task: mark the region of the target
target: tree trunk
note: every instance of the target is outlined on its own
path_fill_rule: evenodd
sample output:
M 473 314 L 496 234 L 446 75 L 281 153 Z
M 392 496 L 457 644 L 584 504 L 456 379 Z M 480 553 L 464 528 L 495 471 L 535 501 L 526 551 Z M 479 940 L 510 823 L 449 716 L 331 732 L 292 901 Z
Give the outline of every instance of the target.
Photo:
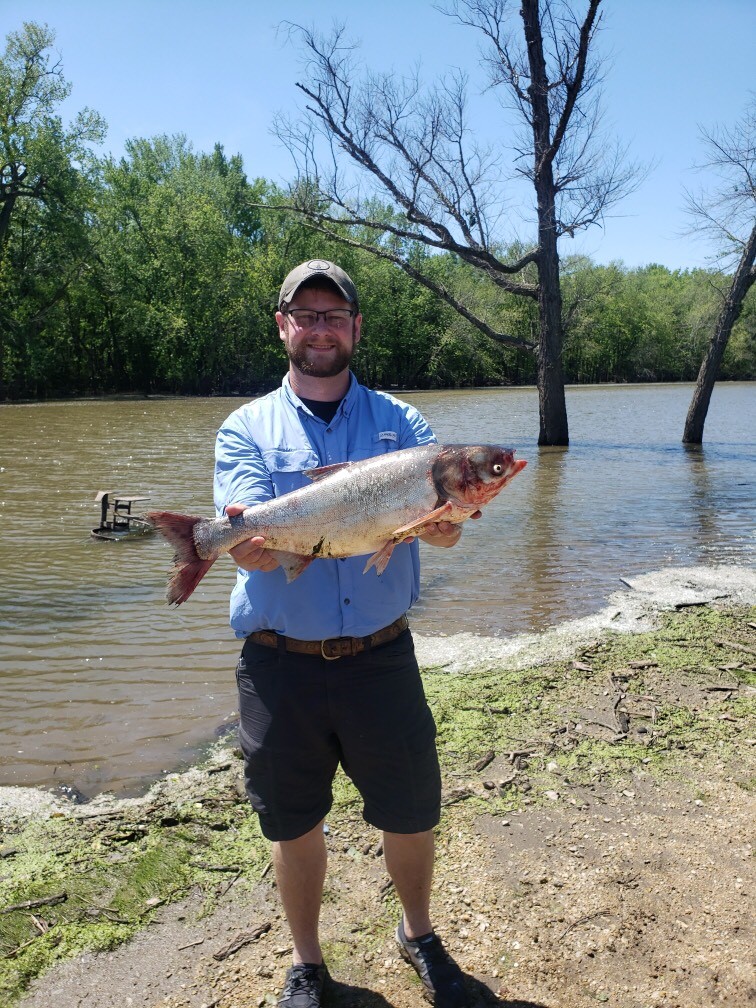
M 559 272 L 559 257 L 552 228 L 551 241 L 541 235 L 541 253 L 538 260 L 539 278 L 539 305 L 540 327 L 537 355 L 537 364 L 539 403 L 539 445 L 568 446 L 569 439 L 562 359 L 562 347 L 563 341 L 561 312 L 562 306 Z
M 534 144 L 534 183 L 537 199 L 538 237 L 539 313 L 540 329 L 537 356 L 539 403 L 539 445 L 567 446 L 569 441 L 562 358 L 562 306 L 555 206 L 556 191 L 553 172 L 553 151 L 551 145 L 551 126 L 548 99 L 549 94 L 538 0 L 523 0 L 521 10 L 529 59 L 531 83 L 528 89 L 531 103 Z
M 683 443 L 697 445 L 702 443 L 704 426 L 715 382 L 718 376 L 721 363 L 732 329 L 740 313 L 743 301 L 755 279 L 754 262 L 756 255 L 756 225 L 754 225 L 737 268 L 733 281 L 720 311 L 714 332 L 699 372 L 694 393 L 688 412 L 684 428 Z
M 12 212 L 17 198 L 15 193 L 7 196 L 0 207 L 0 258 L 2 257 L 2 253 L 7 240 Z

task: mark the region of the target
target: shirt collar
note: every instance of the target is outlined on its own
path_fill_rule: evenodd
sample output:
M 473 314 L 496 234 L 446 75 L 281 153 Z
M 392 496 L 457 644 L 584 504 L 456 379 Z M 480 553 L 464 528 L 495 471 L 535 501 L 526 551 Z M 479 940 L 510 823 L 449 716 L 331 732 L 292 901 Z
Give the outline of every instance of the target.
M 346 394 L 342 400 L 337 415 L 342 412 L 345 416 L 349 415 L 355 404 L 358 394 L 359 384 L 353 372 L 350 371 L 350 383 Z M 289 375 L 287 372 L 283 377 L 282 386 L 283 394 L 289 403 L 296 409 L 306 411 L 310 416 L 310 412 L 294 391 L 291 386 Z

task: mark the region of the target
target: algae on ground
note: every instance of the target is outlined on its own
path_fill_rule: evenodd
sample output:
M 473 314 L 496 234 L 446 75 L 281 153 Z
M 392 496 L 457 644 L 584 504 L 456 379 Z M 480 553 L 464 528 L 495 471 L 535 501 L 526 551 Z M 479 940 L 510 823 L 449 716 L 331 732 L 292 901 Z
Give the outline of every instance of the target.
M 32 979 L 57 961 L 85 951 L 112 949 L 147 925 L 157 907 L 185 896 L 192 889 L 202 890 L 207 910 L 212 907 L 215 896 L 229 881 L 214 868 L 228 868 L 240 885 L 258 880 L 270 853 L 248 805 L 235 786 L 240 764 L 234 760 L 224 772 L 201 777 L 202 785 L 191 799 L 182 793 L 176 800 L 159 793 L 153 800 L 116 802 L 98 812 L 83 806 L 42 821 L 31 821 L 14 835 L 6 834 L 0 914 L 0 992 L 4 1005 L 15 1001 Z M 40 901 L 57 897 L 61 900 L 50 905 Z

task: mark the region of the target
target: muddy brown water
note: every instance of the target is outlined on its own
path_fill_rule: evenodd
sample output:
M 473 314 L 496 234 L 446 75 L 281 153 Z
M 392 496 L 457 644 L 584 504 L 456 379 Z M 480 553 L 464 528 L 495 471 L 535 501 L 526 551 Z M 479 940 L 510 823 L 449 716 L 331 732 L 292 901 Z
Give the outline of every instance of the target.
M 98 489 L 149 495 L 149 506 L 211 515 L 212 446 L 216 428 L 240 399 L 166 399 L 143 401 L 91 401 L 0 406 L 0 785 L 67 786 L 89 798 L 104 790 L 133 795 L 158 776 L 187 764 L 236 716 L 233 672 L 238 646 L 227 626 L 227 604 L 234 573 L 229 560 L 219 561 L 187 604 L 175 610 L 164 605 L 163 590 L 172 550 L 156 536 L 115 543 L 94 542 L 89 533 L 100 517 L 94 498 Z M 679 443 L 692 386 L 674 385 L 569 388 L 570 451 L 537 449 L 537 397 L 534 389 L 404 393 L 428 418 L 442 442 L 497 442 L 515 448 L 530 464 L 475 523 L 468 523 L 462 546 L 450 552 L 423 547 L 423 597 L 412 613 L 413 630 L 424 636 L 469 631 L 498 636 L 538 630 L 596 611 L 624 577 L 666 566 L 753 564 L 756 554 L 756 384 L 736 383 L 716 387 L 701 451 L 686 450 Z

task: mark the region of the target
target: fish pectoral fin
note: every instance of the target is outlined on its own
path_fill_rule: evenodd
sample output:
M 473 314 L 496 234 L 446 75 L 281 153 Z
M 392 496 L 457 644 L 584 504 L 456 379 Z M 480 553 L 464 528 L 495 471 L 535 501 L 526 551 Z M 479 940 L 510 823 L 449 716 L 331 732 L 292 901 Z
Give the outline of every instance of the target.
M 313 468 L 304 471 L 304 475 L 315 482 L 323 479 L 341 470 L 352 466 L 354 462 L 344 462 L 330 465 Z
M 394 541 L 398 541 L 411 535 L 417 536 L 429 524 L 445 520 L 453 511 L 454 507 L 451 501 L 446 501 L 443 505 L 420 517 L 410 524 L 400 527 L 393 532 L 393 537 Z
M 285 572 L 288 584 L 296 579 L 312 562 L 315 557 L 297 554 L 286 551 L 276 550 L 269 550 L 269 552 L 278 562 Z
M 370 557 L 367 562 L 363 571 L 364 575 L 371 567 L 375 567 L 377 575 L 381 575 L 384 571 L 392 555 L 396 542 L 392 539 L 387 542 L 381 549 Z

